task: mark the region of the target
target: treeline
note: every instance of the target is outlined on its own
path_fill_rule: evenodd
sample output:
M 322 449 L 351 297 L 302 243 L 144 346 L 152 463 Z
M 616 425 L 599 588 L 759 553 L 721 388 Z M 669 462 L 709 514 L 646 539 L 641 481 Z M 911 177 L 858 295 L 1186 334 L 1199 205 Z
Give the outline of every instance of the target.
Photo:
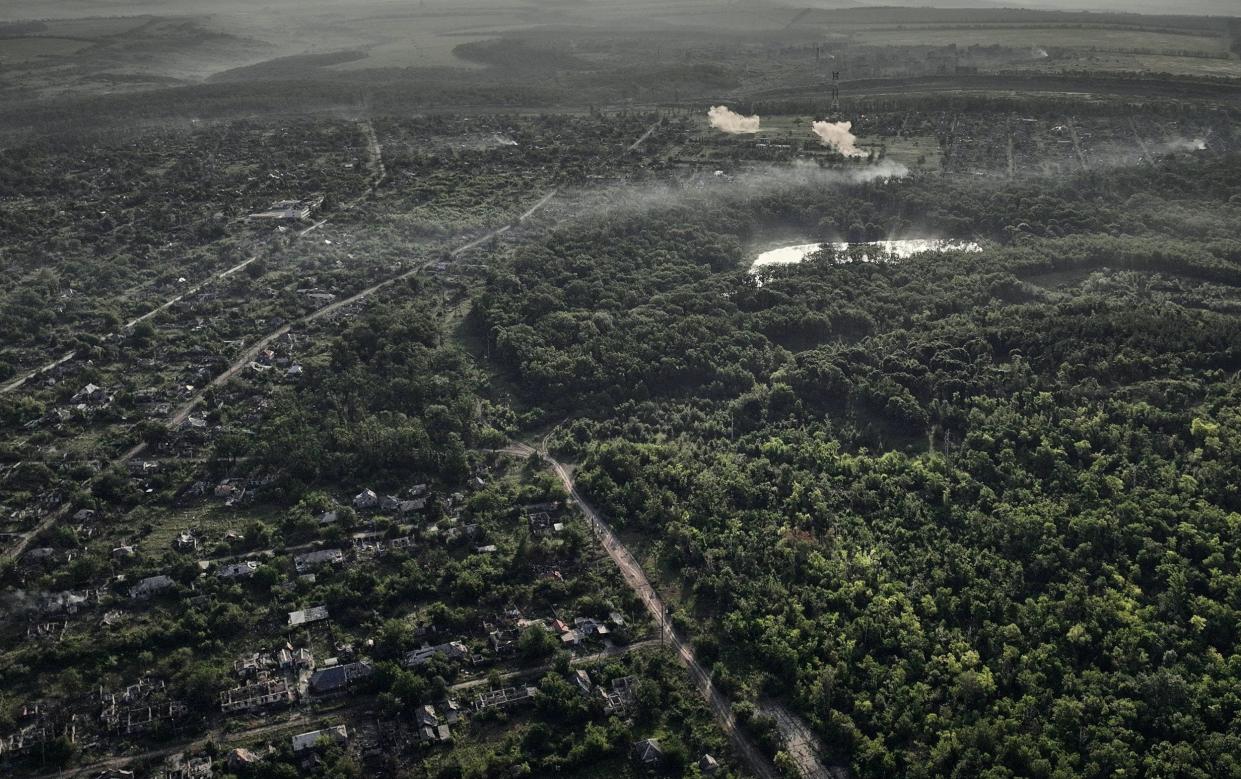
M 443 343 L 441 330 L 433 314 L 417 303 L 417 287 L 411 290 L 416 301 L 405 305 L 375 305 L 331 343 L 328 363 L 309 365 L 296 388 L 277 395 L 263 425 L 246 445 L 228 450 L 226 460 L 251 454 L 278 477 L 277 487 L 286 502 L 294 502 L 316 485 L 396 488 L 435 478 L 456 484 L 468 476 L 467 449 L 482 445 L 482 405 L 478 395 L 480 377 L 461 351 Z M 237 438 L 229 437 L 229 447 L 237 446 Z
M 542 243 L 517 249 L 510 263 L 495 273 L 472 311 L 472 325 L 490 344 L 493 356 L 514 373 L 534 404 L 548 410 L 690 394 L 733 397 L 789 360 L 789 353 L 827 342 L 844 342 L 985 306 L 1027 302 L 1039 294 L 1022 279 L 1042 274 L 1107 268 L 1162 273 L 1221 284 L 1241 283 L 1238 246 L 1229 227 L 1241 214 L 1233 177 L 1241 172 L 1241 158 L 1229 156 L 1209 162 L 1170 160 L 1153 169 L 1126 169 L 1092 173 L 1059 183 L 1039 179 L 989 184 L 937 177 L 809 191 L 792 188 L 746 200 L 709 196 L 657 211 L 594 221 L 560 231 Z M 791 224 L 824 241 L 863 241 L 921 235 L 985 238 L 998 244 L 979 254 L 959 253 L 896 264 L 842 263 L 831 257 L 808 269 L 766 271 L 777 282 L 760 287 L 744 269 L 742 248 L 765 226 Z
M 720 686 L 742 700 L 773 694 L 791 701 L 858 776 L 1231 776 L 1241 769 L 1239 648 L 1241 473 L 1241 308 L 1241 259 L 1233 232 L 1241 202 L 1236 155 L 1182 160 L 1053 180 L 979 183 L 946 177 L 702 200 L 578 224 L 514 255 L 477 301 L 474 323 L 531 403 L 551 418 L 575 417 L 556 430 L 552 443 L 564 458 L 582 461 L 578 487 L 625 532 L 644 540 L 661 571 L 675 572 L 686 595 L 673 619 L 693 632 Z M 947 252 L 882 263 L 828 251 L 757 280 L 744 271 L 744 249 L 775 224 L 824 239 L 949 235 L 985 239 L 981 252 Z
M 1215 31 L 1213 18 L 1204 16 L 1152 15 L 1129 13 L 1085 12 L 1066 13 L 1061 11 L 1008 8 L 978 8 L 956 9 L 891 7 L 872 7 L 868 8 L 834 9 L 829 12 L 833 20 L 861 24 L 881 24 L 920 25 L 949 24 L 966 29 L 984 25 L 1014 25 L 1101 26 L 1109 28 L 1140 29 L 1147 31 L 1194 34 L 1210 33 Z
M 258 117 L 292 117 L 339 112 L 351 117 L 365 112 L 406 116 L 430 105 L 453 106 L 523 107 L 552 105 L 560 94 L 553 88 L 485 80 L 467 70 L 438 69 L 366 71 L 364 77 L 334 70 L 329 78 L 304 77 L 220 82 L 97 97 L 74 97 L 48 101 L 21 101 L 0 109 L 0 131 L 18 135 L 64 135 L 77 138 L 120 127 L 157 126 L 166 122 L 182 128 L 191 120 L 208 121 Z

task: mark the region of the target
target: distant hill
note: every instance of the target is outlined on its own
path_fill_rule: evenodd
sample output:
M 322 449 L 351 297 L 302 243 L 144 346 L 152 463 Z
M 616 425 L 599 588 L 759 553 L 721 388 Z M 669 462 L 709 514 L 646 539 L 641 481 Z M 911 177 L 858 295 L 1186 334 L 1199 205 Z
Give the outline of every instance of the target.
M 1071 11 L 1082 10 L 1142 13 L 1147 14 L 1169 14 L 1216 15 L 1241 17 L 1241 5 L 1235 0 L 1182 0 L 1174 4 L 1169 3 L 1165 0 L 1022 0 L 1010 5 Z
M 958 9 L 1000 8 L 1021 8 L 1060 11 L 1087 11 L 1122 12 L 1161 15 L 1212 15 L 1241 17 L 1241 4 L 1236 0 L 1187 0 L 1171 5 L 1165 0 L 808 0 L 804 2 L 788 0 L 785 5 L 830 9 L 886 7 Z

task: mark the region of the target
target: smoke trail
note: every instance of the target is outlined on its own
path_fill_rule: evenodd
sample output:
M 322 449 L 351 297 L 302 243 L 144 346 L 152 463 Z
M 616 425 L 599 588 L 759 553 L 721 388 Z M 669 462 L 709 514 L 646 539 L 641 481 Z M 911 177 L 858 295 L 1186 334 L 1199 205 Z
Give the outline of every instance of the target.
M 907 166 L 901 163 L 884 159 L 875 164 L 870 165 L 860 170 L 849 171 L 849 183 L 864 183 L 877 180 L 901 179 L 910 174 Z
M 865 157 L 868 153 L 856 147 L 856 138 L 851 131 L 852 123 L 848 121 L 838 122 L 817 121 L 812 124 L 812 130 L 822 141 L 826 145 L 832 146 L 841 154 L 847 157 Z
M 873 164 L 850 166 L 842 168 L 823 167 L 812 161 L 802 160 L 787 164 L 762 164 L 738 168 L 723 177 L 704 173 L 691 179 L 671 182 L 633 184 L 581 189 L 564 199 L 574 202 L 577 212 L 571 219 L 589 220 L 602 216 L 611 218 L 686 207 L 710 208 L 719 203 L 745 203 L 752 199 L 817 189 L 821 190 L 901 179 L 910 173 L 904 164 L 885 159 Z
M 1162 144 L 1162 148 L 1168 152 L 1204 151 L 1207 147 L 1204 139 L 1198 138 L 1193 139 L 1177 138 Z
M 722 105 L 711 107 L 708 112 L 709 123 L 714 127 L 726 133 L 733 134 L 748 134 L 757 133 L 760 128 L 760 117 L 756 115 L 747 117 L 734 112 L 727 107 Z

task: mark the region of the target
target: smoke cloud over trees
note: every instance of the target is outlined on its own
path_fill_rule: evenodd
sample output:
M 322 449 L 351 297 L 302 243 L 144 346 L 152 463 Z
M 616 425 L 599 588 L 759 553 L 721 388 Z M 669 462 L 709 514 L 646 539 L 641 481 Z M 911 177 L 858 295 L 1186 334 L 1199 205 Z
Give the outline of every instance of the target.
M 745 116 L 738 114 L 725 106 L 714 106 L 708 110 L 708 117 L 711 125 L 724 132 L 732 134 L 750 134 L 757 133 L 760 128 L 760 116 Z

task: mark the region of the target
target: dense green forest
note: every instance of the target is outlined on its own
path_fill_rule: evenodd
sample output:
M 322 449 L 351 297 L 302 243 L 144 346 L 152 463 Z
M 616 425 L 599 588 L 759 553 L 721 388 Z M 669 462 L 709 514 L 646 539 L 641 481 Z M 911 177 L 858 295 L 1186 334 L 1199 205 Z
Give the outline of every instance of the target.
M 1241 770 L 1241 584 L 1237 562 L 1241 533 L 1241 242 L 1241 157 L 1223 156 L 1096 172 L 1065 181 L 1032 178 L 1014 182 L 920 178 L 735 199 L 712 197 L 660 212 L 599 217 L 564 228 L 539 245 L 518 249 L 478 298 L 473 324 L 531 406 L 551 420 L 571 417 L 552 436 L 557 452 L 584 463 L 578 482 L 590 499 L 688 588 L 680 615 L 726 690 L 788 696 L 859 776 L 1237 776 Z M 821 240 L 938 234 L 980 239 L 983 251 L 926 254 L 907 261 L 871 262 L 831 251 L 756 279 L 742 267 L 743 249 L 771 228 L 793 226 Z
M 375 308 L 332 342 L 327 363 L 311 366 L 306 380 L 296 389 L 277 395 L 272 413 L 254 437 L 255 443 L 241 442 L 243 450 L 252 446 L 259 459 L 280 474 L 280 487 L 289 500 L 297 500 L 310 485 L 393 483 L 411 476 L 463 480 L 468 474 L 466 449 L 482 443 L 479 397 L 476 393 L 480 378 L 462 351 L 443 344 L 436 318 L 423 306 L 395 305 Z M 216 444 L 217 456 L 222 458 L 236 441 L 230 438 Z
M 0 776 L 508 778 L 1241 779 L 1241 23 L 1217 0 L 1113 12 L 1006 8 L 854 7 L 691 0 L 279 3 L 53 3 L 10 0 L 0 23 L 0 687 Z M 1015 0 L 1066 9 L 1074 0 Z

